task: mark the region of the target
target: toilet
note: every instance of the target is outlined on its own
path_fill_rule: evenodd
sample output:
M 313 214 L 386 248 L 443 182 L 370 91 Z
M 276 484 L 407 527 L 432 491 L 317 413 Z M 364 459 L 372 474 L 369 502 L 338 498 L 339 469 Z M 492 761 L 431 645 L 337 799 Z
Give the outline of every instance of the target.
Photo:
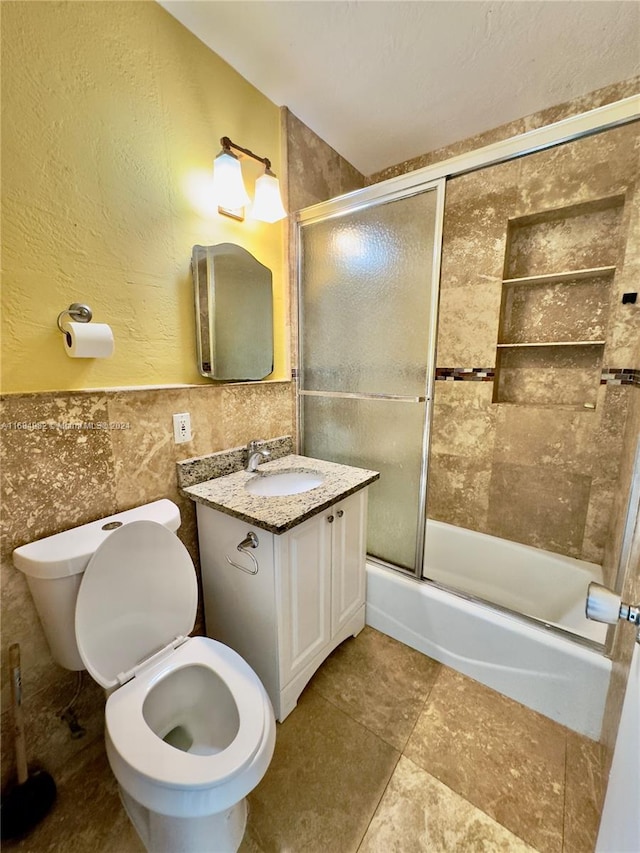
M 198 590 L 195 570 L 189 554 L 175 533 L 180 524 L 179 508 L 169 500 L 162 500 L 28 544 L 13 551 L 14 565 L 25 574 L 55 660 L 67 669 L 85 669 L 106 690 L 105 727 L 106 752 L 125 808 L 147 850 L 157 853 L 225 853 L 239 849 L 248 816 L 245 796 L 260 782 L 269 765 L 275 745 L 275 720 L 269 698 L 257 675 L 234 650 L 209 638 L 188 636 L 195 623 Z

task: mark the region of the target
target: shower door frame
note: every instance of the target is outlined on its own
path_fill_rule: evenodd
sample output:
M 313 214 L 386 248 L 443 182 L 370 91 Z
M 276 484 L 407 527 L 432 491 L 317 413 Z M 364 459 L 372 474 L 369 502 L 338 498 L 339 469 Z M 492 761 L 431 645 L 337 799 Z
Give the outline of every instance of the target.
M 420 180 L 407 187 L 395 188 L 388 186 L 388 182 L 383 182 L 370 189 L 378 191 L 367 193 L 367 198 L 360 203 L 354 202 L 353 196 L 362 191 L 346 195 L 318 207 L 330 208 L 314 214 L 312 207 L 300 212 L 295 224 L 294 248 L 296 260 L 297 294 L 297 343 L 298 365 L 296 393 L 298 432 L 298 443 L 304 436 L 304 418 L 302 400 L 306 396 L 419 403 L 426 403 L 422 433 L 419 489 L 418 494 L 416 542 L 413 570 L 408 570 L 368 554 L 367 558 L 389 568 L 421 578 L 423 569 L 426 525 L 426 512 L 428 464 L 436 359 L 435 345 L 437 328 L 444 211 L 446 180 L 441 178 L 436 180 Z M 301 388 L 303 370 L 302 347 L 302 227 L 337 218 L 367 209 L 434 191 L 437 195 L 433 233 L 433 250 L 431 266 L 431 285 L 427 329 L 428 350 L 426 359 L 424 396 L 412 396 L 385 394 L 320 391 L 312 391 Z
M 295 214 L 293 225 L 293 245 L 296 285 L 293 291 L 297 300 L 297 318 L 296 345 L 298 361 L 293 376 L 296 386 L 296 404 L 298 424 L 298 445 L 304 434 L 302 398 L 306 393 L 300 387 L 302 353 L 301 349 L 302 321 L 301 313 L 302 259 L 301 231 L 304 226 L 336 217 L 442 186 L 436 216 L 436 239 L 439 232 L 439 243 L 434 242 L 434 263 L 437 256 L 437 275 L 434 267 L 432 286 L 432 311 L 429 324 L 430 357 L 427 366 L 425 429 L 423 434 L 420 511 L 419 526 L 422 554 L 417 549 L 414 573 L 368 555 L 368 559 L 407 575 L 414 574 L 418 580 L 423 580 L 424 549 L 429 446 L 434 392 L 440 264 L 442 249 L 442 231 L 446 185 L 448 179 L 512 160 L 640 120 L 640 99 L 634 95 L 600 107 L 433 164 L 305 208 Z M 330 392 L 319 392 L 329 397 Z M 333 396 L 350 396 L 342 393 Z

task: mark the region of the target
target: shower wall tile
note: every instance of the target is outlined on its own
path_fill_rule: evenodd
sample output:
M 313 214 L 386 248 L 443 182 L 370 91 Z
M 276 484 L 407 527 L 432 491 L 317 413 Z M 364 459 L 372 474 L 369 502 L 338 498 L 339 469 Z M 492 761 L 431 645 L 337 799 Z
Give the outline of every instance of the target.
M 501 280 L 490 282 L 486 280 L 471 280 L 465 285 L 453 288 L 447 287 L 441 291 L 437 344 L 437 356 L 438 366 L 458 365 L 495 365 L 501 293 Z
M 622 293 L 635 292 L 640 274 L 640 216 L 635 182 L 638 174 L 638 126 L 628 126 L 449 181 L 445 206 L 441 293 L 437 349 L 440 368 L 496 364 L 495 403 L 487 398 L 486 410 L 494 435 L 489 444 L 479 412 L 463 407 L 439 408 L 442 388 L 470 383 L 437 382 L 436 386 L 428 510 L 430 516 L 601 563 L 611 521 L 619 511 L 615 487 L 629 398 L 635 388 L 601 384 L 603 366 L 617 365 L 631 369 L 640 364 L 640 309 L 622 302 Z M 609 311 L 597 309 L 604 323 L 597 336 L 606 339 L 606 346 L 580 350 L 496 349 L 509 219 L 625 194 L 626 204 L 608 209 L 600 218 L 600 232 L 587 233 L 579 216 L 558 227 L 552 223 L 520 234 L 531 243 L 523 254 L 530 266 L 509 270 L 508 275 L 518 275 L 615 262 L 616 276 L 607 280 Z M 527 340 L 553 338 L 554 322 L 560 330 L 568 315 L 561 304 L 554 320 L 553 307 L 533 293 L 537 308 L 528 316 Z M 481 464 L 482 478 L 469 482 L 471 458 L 476 471 Z M 471 510 L 465 514 L 459 507 L 463 498 Z M 490 493 L 482 496 L 479 483 L 485 483 Z M 598 294 L 598 306 L 607 302 L 604 294 Z
M 640 302 L 623 304 L 622 297 L 624 293 L 637 293 L 640 289 L 640 181 L 637 177 L 635 185 L 631 185 L 627 192 L 621 228 L 622 238 L 625 243 L 611 291 L 609 325 L 603 361 L 604 365 L 617 365 L 640 369 Z
M 545 466 L 529 466 L 497 463 L 493 465 L 489 493 L 489 514 L 486 532 L 499 537 L 574 557 L 580 557 L 588 509 L 591 483 L 591 477 Z
M 308 127 L 289 110 L 284 108 L 284 123 L 287 151 L 287 169 L 288 209 L 290 213 L 365 186 L 365 179 L 362 174 Z
M 613 522 L 610 528 L 605 551 L 604 570 L 605 584 L 613 587 L 619 567 L 624 578 L 621 592 L 622 600 L 636 602 L 640 599 L 640 535 L 636 521 L 635 532 L 625 565 L 619 565 L 619 557 L 627 520 L 627 503 L 630 486 L 634 475 L 634 462 L 640 434 L 640 392 L 634 388 L 631 396 L 617 488 L 614 497 Z M 634 644 L 636 631 L 631 624 L 619 622 L 615 627 L 612 655 L 613 667 L 606 704 L 601 741 L 606 749 L 605 773 L 608 774 L 616 738 Z
M 629 184 L 636 180 L 638 175 L 637 124 L 630 124 L 544 151 L 529 155 L 521 160 L 521 168 L 516 215 L 525 215 L 533 211 L 554 209 L 625 193 Z M 585 166 L 589 171 L 588 180 L 585 180 Z
M 489 491 L 492 473 L 490 463 L 484 460 L 467 459 L 463 457 L 444 454 L 432 454 L 430 458 L 427 503 L 428 517 L 466 528 L 483 532 L 487 530 L 489 506 Z
M 618 485 L 618 481 L 613 471 L 614 477 L 602 477 L 594 476 L 591 481 L 591 486 L 583 540 L 579 557 L 602 566 L 606 543 L 611 523 L 614 498 Z
M 624 432 L 619 459 L 618 476 L 618 486 L 614 495 L 612 511 L 612 519 L 605 547 L 603 565 L 604 579 L 605 585 L 613 585 L 618 567 L 619 554 L 621 549 L 627 510 L 628 496 L 633 477 L 635 453 L 640 433 L 640 392 L 634 388 L 606 387 L 607 395 L 624 396 L 628 402 L 623 426 Z M 637 565 L 637 574 L 640 575 L 640 559 Z
M 506 239 L 506 222 L 514 213 L 517 195 L 517 178 L 520 167 L 518 161 L 513 161 L 450 180 L 447 184 L 443 230 L 443 244 L 441 268 L 441 292 L 458 287 L 474 288 L 482 284 L 502 282 Z
M 561 206 L 561 213 L 528 225 L 517 222 L 510 231 L 510 243 L 504 278 L 516 278 L 533 275 L 543 275 L 573 270 L 612 266 L 621 258 L 620 245 L 622 206 L 617 202 L 602 210 L 590 210 L 581 205 Z M 574 284 L 569 291 L 566 284 L 564 288 L 567 300 L 575 292 L 574 301 L 585 302 L 585 296 L 579 291 L 595 284 L 591 281 Z M 609 279 L 605 278 L 600 284 L 600 290 L 603 294 L 597 317 L 608 302 Z M 590 338 L 597 339 L 602 335 L 591 333 Z M 553 302 L 560 302 L 557 294 Z
M 496 439 L 494 455 L 494 462 L 499 465 L 515 465 L 537 467 L 542 465 L 558 469 L 579 471 L 583 469 L 578 459 L 567 457 L 566 448 L 572 441 L 577 445 L 589 444 L 592 432 L 592 422 L 595 416 L 595 411 L 574 411 L 570 409 L 563 409 L 553 412 L 552 418 L 547 407 L 528 407 L 513 405 L 501 405 L 495 407 L 498 411 L 496 421 Z
M 595 411 L 581 413 L 585 424 L 591 424 L 590 430 L 584 429 L 576 433 L 574 447 L 575 456 L 584 470 L 594 476 L 609 478 L 617 478 L 621 455 L 624 449 L 628 409 L 632 388 L 601 385 L 598 391 Z
M 497 407 L 495 447 L 493 461 L 495 466 L 506 465 L 522 466 L 523 471 L 528 468 L 534 478 L 539 478 L 541 469 L 554 473 L 562 479 L 563 473 L 585 477 L 590 482 L 582 543 L 578 551 L 571 556 L 602 564 L 617 484 L 617 461 L 622 450 L 628 396 L 625 389 L 601 387 L 595 410 L 557 409 L 551 418 L 549 408 L 502 405 Z M 585 485 L 576 492 L 566 492 L 563 497 L 562 512 L 579 517 L 584 511 Z M 520 502 L 520 511 L 527 509 L 524 517 L 537 510 L 525 508 Z M 552 550 L 560 550 L 556 547 L 547 546 Z
M 487 522 L 488 504 L 488 493 L 495 436 L 495 407 L 491 407 L 492 383 L 476 382 L 438 382 L 435 389 L 431 439 L 427 510 L 428 517 L 477 530 L 484 530 Z
M 447 383 L 438 383 L 434 397 L 434 407 L 431 434 L 431 453 L 437 455 L 458 456 L 470 460 L 482 461 L 488 468 L 491 463 L 495 442 L 497 409 L 491 406 L 492 387 L 490 383 Z

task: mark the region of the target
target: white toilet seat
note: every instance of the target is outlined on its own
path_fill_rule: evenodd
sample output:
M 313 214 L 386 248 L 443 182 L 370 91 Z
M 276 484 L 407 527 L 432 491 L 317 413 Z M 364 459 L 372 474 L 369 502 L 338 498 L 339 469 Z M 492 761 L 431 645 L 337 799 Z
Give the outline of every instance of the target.
M 191 632 L 195 622 L 198 595 L 196 573 L 189 553 L 178 537 L 162 525 L 150 520 L 137 520 L 123 525 L 111 533 L 97 548 L 86 567 L 78 593 L 75 610 L 75 633 L 80 655 L 91 676 L 108 691 L 115 688 L 130 678 L 136 667 L 169 644 Z
M 262 746 L 268 721 L 265 711 L 264 689 L 252 669 L 238 654 L 228 647 L 209 638 L 193 637 L 168 655 L 163 661 L 144 670 L 109 696 L 105 712 L 107 732 L 113 747 L 131 769 L 157 784 L 188 790 L 201 787 L 211 787 L 228 782 L 250 765 L 258 749 Z M 143 716 L 143 702 L 155 684 L 180 668 L 199 664 L 210 669 L 225 682 L 237 706 L 239 721 L 236 736 L 227 748 L 213 755 L 193 754 L 179 750 L 163 741 L 149 726 Z
M 244 825 L 242 800 L 262 779 L 271 759 L 275 743 L 275 720 L 268 696 L 257 675 L 240 655 L 225 645 L 206 637 L 185 638 L 193 629 L 197 603 L 197 580 L 192 560 L 182 542 L 165 527 L 150 520 L 134 520 L 113 531 L 95 551 L 84 572 L 75 607 L 75 632 L 80 657 L 94 679 L 109 692 L 105 712 L 105 741 L 110 766 L 130 806 L 126 809 L 143 838 L 150 833 L 147 818 L 137 813 L 138 807 L 148 809 L 152 823 L 159 826 L 165 818 L 207 818 L 207 827 L 227 809 Z M 162 739 L 170 725 L 194 734 L 193 752 L 185 752 Z M 215 831 L 231 838 L 225 818 Z M 170 851 L 175 845 L 164 840 L 159 846 Z

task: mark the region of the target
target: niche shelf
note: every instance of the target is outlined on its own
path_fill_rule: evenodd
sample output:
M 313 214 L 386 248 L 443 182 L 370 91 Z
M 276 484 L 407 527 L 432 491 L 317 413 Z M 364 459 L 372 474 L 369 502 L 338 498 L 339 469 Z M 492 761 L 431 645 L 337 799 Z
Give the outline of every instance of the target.
M 496 379 L 494 385 L 494 402 L 542 406 L 564 406 L 593 409 L 597 399 L 607 327 L 611 286 L 615 273 L 624 196 L 616 196 L 519 218 L 509 221 L 496 356 Z
M 567 347 L 586 346 L 594 346 L 592 345 L 604 346 L 605 340 L 586 340 L 582 341 L 547 341 L 533 342 L 511 343 L 497 343 L 497 349 L 505 348 L 542 347 L 558 347 L 563 346 Z

